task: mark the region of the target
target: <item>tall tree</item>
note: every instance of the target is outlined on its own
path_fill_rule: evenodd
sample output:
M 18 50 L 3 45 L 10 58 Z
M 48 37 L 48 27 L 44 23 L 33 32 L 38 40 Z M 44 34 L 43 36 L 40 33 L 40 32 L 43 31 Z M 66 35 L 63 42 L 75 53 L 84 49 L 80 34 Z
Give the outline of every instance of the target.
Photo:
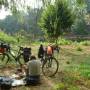
M 77 35 L 77 36 L 80 35 L 84 35 L 88 34 L 86 28 L 86 24 L 85 20 L 86 14 L 87 13 L 86 9 L 87 5 L 86 7 L 86 1 L 84 0 L 73 0 L 74 2 L 73 8 L 74 7 L 73 9 L 76 17 L 76 19 L 72 29 L 73 33 Z
M 63 32 L 67 32 L 73 23 L 73 15 L 71 11 L 68 7 L 68 4 L 64 1 L 66 0 L 55 0 L 57 1 L 53 4 L 55 5 L 50 5 L 46 8 L 45 9 L 42 14 L 42 16 L 39 24 L 44 32 L 48 35 L 49 38 L 57 42 L 59 36 L 63 34 Z

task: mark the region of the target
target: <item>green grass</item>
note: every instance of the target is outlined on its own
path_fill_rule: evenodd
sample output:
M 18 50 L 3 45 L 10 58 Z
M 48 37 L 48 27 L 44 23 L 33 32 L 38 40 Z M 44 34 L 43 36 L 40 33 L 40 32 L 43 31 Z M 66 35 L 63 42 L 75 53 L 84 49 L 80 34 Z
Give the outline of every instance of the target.
M 0 31 L 0 40 L 5 42 L 12 43 L 16 43 L 17 42 L 16 38 L 7 34 L 2 31 Z
M 61 46 L 61 50 L 59 56 L 58 54 L 59 67 L 60 65 L 59 70 L 59 71 L 57 75 L 56 74 L 56 79 L 54 81 L 59 84 L 59 83 L 63 83 L 65 88 L 66 87 L 69 88 L 65 90 L 82 90 L 81 85 L 86 88 L 89 88 L 90 90 L 90 46 L 85 46 L 87 45 L 83 46 L 85 45 L 80 45 L 80 48 L 83 50 L 77 50 L 77 45 L 75 44 L 73 45 L 67 45 Z M 63 90 L 61 89 L 56 89 L 59 90 Z

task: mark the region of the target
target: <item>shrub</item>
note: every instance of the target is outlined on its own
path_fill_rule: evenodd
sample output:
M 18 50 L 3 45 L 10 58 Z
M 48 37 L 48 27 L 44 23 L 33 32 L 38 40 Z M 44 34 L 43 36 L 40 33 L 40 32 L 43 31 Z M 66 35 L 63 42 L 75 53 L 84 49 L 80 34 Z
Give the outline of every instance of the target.
M 71 40 L 67 40 L 62 38 L 62 40 L 61 38 L 58 42 L 58 44 L 63 45 L 68 45 L 72 44 L 72 41 Z
M 68 89 L 69 90 L 79 90 L 79 88 L 75 86 L 71 85 L 70 85 Z
M 17 42 L 16 38 L 7 34 L 2 31 L 0 31 L 0 40 L 5 42 L 12 43 L 16 43 Z
M 67 90 L 65 84 L 64 83 L 60 83 L 55 86 L 55 90 Z
M 88 41 L 83 41 L 79 43 L 81 44 L 79 45 L 82 45 L 86 46 L 90 45 Z
M 83 49 L 79 46 L 75 49 L 78 51 L 82 51 Z

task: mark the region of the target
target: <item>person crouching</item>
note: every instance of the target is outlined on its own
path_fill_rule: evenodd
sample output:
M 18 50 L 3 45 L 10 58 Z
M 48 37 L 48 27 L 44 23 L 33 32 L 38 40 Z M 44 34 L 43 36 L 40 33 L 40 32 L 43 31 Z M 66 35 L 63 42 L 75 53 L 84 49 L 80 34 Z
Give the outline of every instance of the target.
M 35 85 L 40 83 L 40 78 L 41 68 L 41 64 L 40 60 L 36 60 L 36 57 L 35 56 L 31 56 L 30 60 L 27 64 L 26 78 L 26 84 L 29 85 Z

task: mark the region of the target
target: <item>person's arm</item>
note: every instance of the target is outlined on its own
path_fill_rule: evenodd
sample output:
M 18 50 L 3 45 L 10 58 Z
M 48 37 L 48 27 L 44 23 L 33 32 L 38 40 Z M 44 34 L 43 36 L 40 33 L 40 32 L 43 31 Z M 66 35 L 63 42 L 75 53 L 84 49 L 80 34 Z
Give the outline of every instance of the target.
M 24 66 L 23 64 L 23 72 L 24 70 L 26 77 L 28 74 L 28 67 L 26 63 Z

